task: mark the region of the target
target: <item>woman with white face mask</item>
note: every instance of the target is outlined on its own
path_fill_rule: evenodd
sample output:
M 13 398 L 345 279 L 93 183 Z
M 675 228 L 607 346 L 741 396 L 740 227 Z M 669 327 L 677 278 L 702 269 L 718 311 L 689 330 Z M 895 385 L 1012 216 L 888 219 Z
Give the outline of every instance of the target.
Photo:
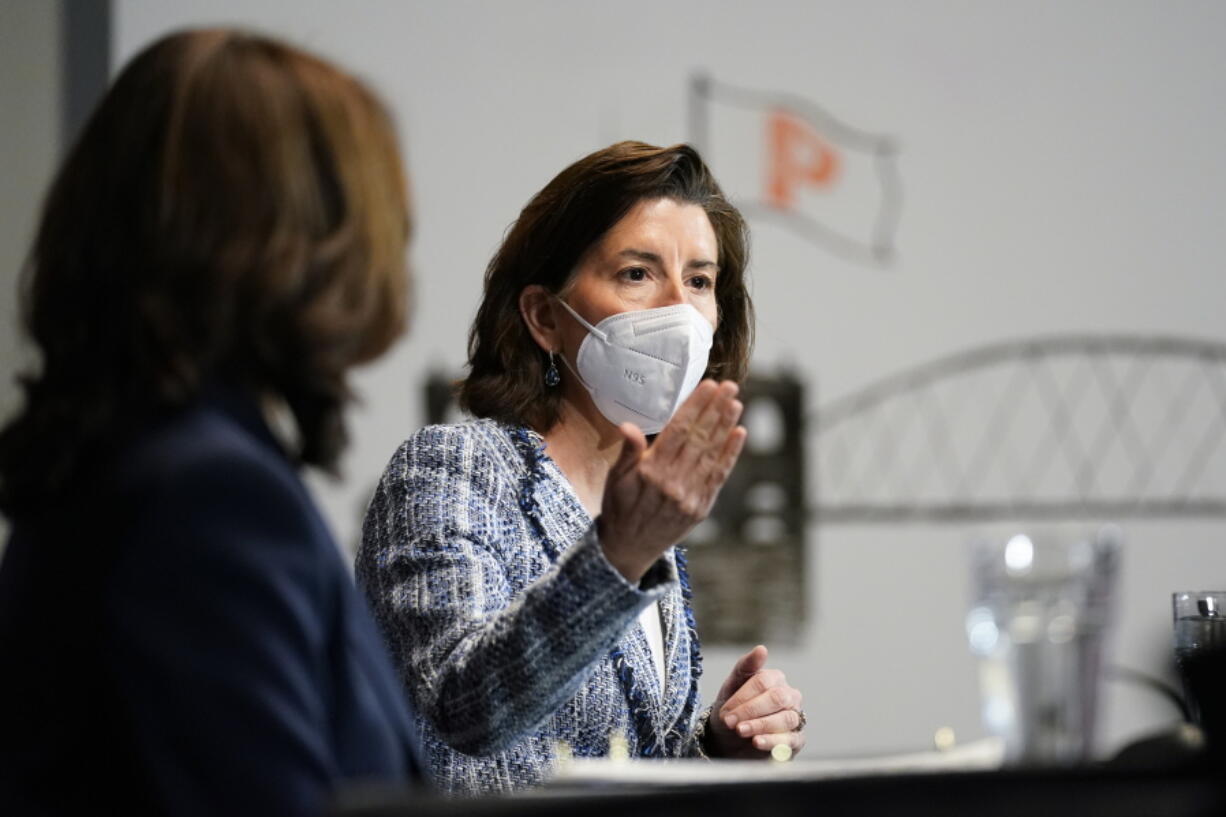
M 801 749 L 801 696 L 778 671 L 765 668 L 766 648 L 759 646 L 741 658 L 709 708 L 699 702 L 700 648 L 694 626 L 682 539 L 708 514 L 746 439 L 735 382 L 745 375 L 752 336 L 752 308 L 745 284 L 747 228 L 693 148 L 625 142 L 591 154 L 564 170 L 528 203 L 487 269 L 483 302 L 469 336 L 469 374 L 459 385 L 460 401 L 478 420 L 422 429 L 397 450 L 368 510 L 356 567 L 419 716 L 428 761 L 439 787 L 462 794 L 507 791 L 536 784 L 548 775 L 560 746 L 577 756 L 602 756 L 623 745 L 631 756 L 765 757 L 778 745 Z

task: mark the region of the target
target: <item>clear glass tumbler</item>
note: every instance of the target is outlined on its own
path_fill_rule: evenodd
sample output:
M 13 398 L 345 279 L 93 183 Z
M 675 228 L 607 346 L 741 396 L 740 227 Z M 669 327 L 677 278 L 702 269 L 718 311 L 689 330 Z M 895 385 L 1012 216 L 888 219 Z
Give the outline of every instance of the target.
M 1114 525 L 1082 533 L 1072 528 L 1028 526 L 981 538 L 973 544 L 973 604 L 965 622 L 971 651 L 978 656 L 985 729 L 1005 739 L 1006 765 L 1070 765 L 1087 761 L 1092 755 L 1103 647 L 1111 612 L 1111 603 L 1119 555 L 1119 534 Z

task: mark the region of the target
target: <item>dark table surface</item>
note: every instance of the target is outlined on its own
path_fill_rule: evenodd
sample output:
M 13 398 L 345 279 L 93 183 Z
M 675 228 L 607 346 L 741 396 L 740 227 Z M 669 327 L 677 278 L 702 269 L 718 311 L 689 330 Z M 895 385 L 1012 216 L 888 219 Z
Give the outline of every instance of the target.
M 659 814 L 674 817 L 717 817 L 721 815 L 768 815 L 778 817 L 797 815 L 872 815 L 910 817 L 973 815 L 980 817 L 1064 817 L 1226 817 L 1226 771 L 1203 767 L 1160 770 L 1090 767 L 1080 769 L 896 774 L 814 780 L 644 788 L 618 787 L 546 790 L 511 797 L 471 800 L 370 792 L 352 799 L 336 813 L 345 817 L 456 817 L 516 817 L 520 815 L 600 817 L 648 817 Z

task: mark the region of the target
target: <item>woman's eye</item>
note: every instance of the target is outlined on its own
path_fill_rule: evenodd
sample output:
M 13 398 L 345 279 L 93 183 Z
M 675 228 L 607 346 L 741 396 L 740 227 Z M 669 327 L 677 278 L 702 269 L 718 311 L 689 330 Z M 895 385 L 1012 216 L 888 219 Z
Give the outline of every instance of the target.
M 690 283 L 693 288 L 702 290 L 705 289 L 709 289 L 713 287 L 713 282 L 709 276 L 703 275 L 698 275 L 690 278 Z
M 623 270 L 622 273 L 623 277 L 631 281 L 644 281 L 648 276 L 648 272 L 645 268 L 639 267 L 633 267 Z

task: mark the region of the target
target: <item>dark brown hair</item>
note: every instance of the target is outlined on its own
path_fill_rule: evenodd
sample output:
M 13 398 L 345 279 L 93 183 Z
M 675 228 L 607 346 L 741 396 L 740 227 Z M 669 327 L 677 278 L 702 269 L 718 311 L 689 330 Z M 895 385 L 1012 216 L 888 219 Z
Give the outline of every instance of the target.
M 711 221 L 719 248 L 716 299 L 720 316 L 706 376 L 741 381 L 746 374 L 753 335 L 753 311 L 744 276 L 748 258 L 748 230 L 742 217 L 726 198 L 698 153 L 688 144 L 662 148 L 638 142 L 621 142 L 586 156 L 562 171 L 526 205 L 486 269 L 483 298 L 469 336 L 469 375 L 457 385 L 461 405 L 472 414 L 512 424 L 527 424 L 543 432 L 557 423 L 561 401 L 560 389 L 544 386 L 546 359 L 532 337 L 519 312 L 518 299 L 525 287 L 538 284 L 555 293 L 563 292 L 583 254 L 639 202 L 664 197 L 701 206 Z
M 27 398 L 23 410 L 0 434 L 0 507 L 11 515 L 55 500 L 90 466 L 109 455 L 151 416 L 186 405 L 211 381 L 282 395 L 297 420 L 302 462 L 332 469 L 345 441 L 341 410 L 349 398 L 346 369 L 380 355 L 403 330 L 407 306 L 405 250 L 410 225 L 404 179 L 393 127 L 384 107 L 360 82 L 318 58 L 261 36 L 224 30 L 175 33 L 151 45 L 127 65 L 92 116 L 51 188 L 23 277 L 22 320 L 42 359 L 37 371 L 21 378 Z

